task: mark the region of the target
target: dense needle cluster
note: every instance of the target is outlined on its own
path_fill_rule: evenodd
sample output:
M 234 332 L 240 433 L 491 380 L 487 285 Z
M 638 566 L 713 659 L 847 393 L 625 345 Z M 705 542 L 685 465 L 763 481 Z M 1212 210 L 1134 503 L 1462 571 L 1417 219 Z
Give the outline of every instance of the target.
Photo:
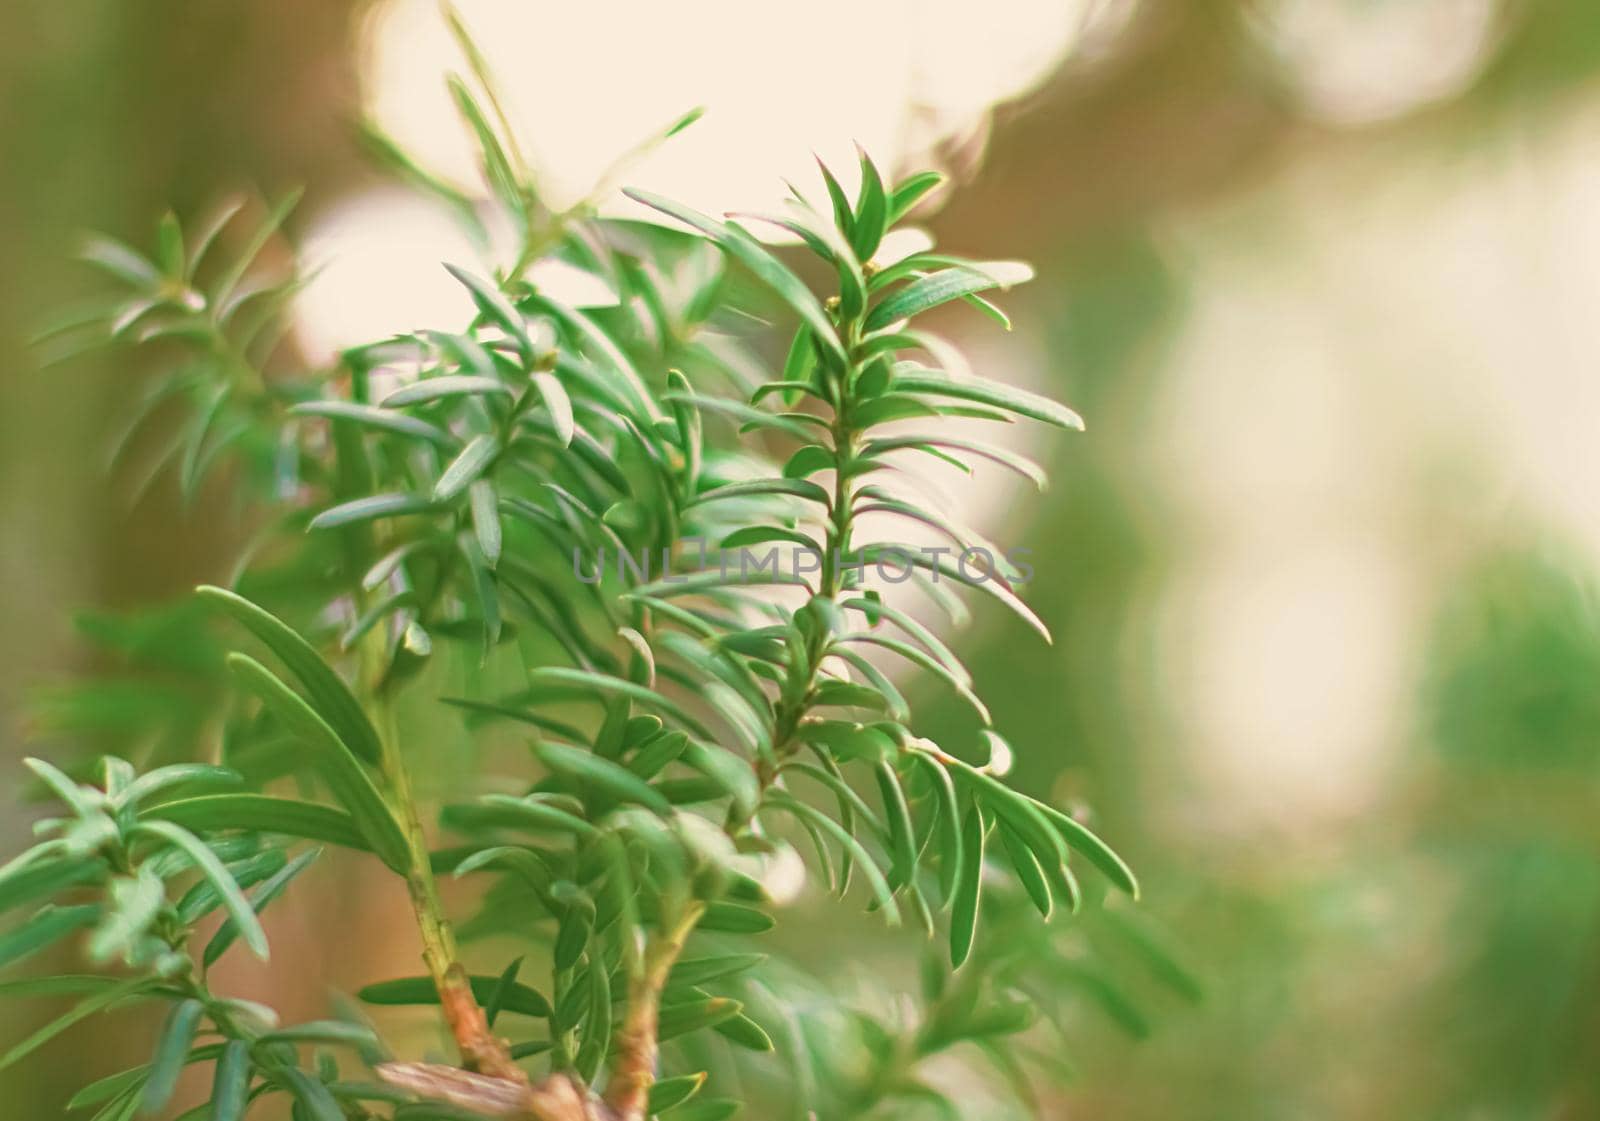
M 89 1085 L 73 1103 L 110 1120 L 164 1112 L 184 1066 L 213 1063 L 211 1100 L 183 1116 L 237 1121 L 259 1098 L 282 1095 L 305 1121 L 376 1117 L 716 1121 L 741 1109 L 740 1069 L 757 1062 L 790 1079 L 786 1114 L 837 1117 L 950 1104 L 919 1077 L 919 1062 L 963 1042 L 975 1042 L 1026 1095 L 1024 1033 L 1076 986 L 1135 1031 L 1139 1015 L 1098 967 L 1021 910 L 1078 912 L 1182 992 L 1194 984 L 1132 916 L 1101 906 L 1107 887 L 1137 893 L 1124 861 L 1079 821 L 1004 784 L 1005 742 L 988 732 L 989 763 L 916 721 L 891 669 L 896 659 L 989 715 L 940 629 L 912 616 L 897 590 L 913 587 L 959 618 L 963 584 L 1043 627 L 1018 597 L 1003 558 L 982 571 L 916 548 L 905 585 L 872 587 L 871 563 L 897 542 L 863 539 L 857 520 L 870 513 L 933 528 L 958 552 L 985 544 L 903 483 L 919 456 L 965 468 L 982 458 L 1040 482 L 1038 467 L 1004 448 L 946 432 L 946 416 L 1080 426 L 1064 406 L 972 374 L 918 317 L 955 300 L 1004 321 L 985 295 L 1027 278 L 1024 265 L 960 260 L 929 249 L 880 263 L 882 241 L 940 180 L 930 173 L 887 184 L 864 154 L 853 199 L 828 172 L 821 211 L 796 194 L 780 215 L 719 220 L 637 191 L 670 225 L 599 219 L 588 205 L 553 213 L 538 195 L 482 69 L 451 87 L 480 148 L 487 187 L 516 234 L 512 260 L 488 274 L 450 266 L 478 311 L 472 322 L 354 348 L 330 371 L 294 370 L 280 315 L 297 282 L 257 262 L 288 210 L 274 212 L 227 265 L 214 261 L 236 209 L 193 238 L 165 220 L 153 256 L 97 239 L 87 257 L 118 281 L 117 293 L 57 336 L 71 347 L 109 341 L 147 350 L 165 370 L 128 440 L 191 495 L 214 473 L 235 485 L 262 529 L 237 579 L 163 611 L 91 622 L 94 636 L 142 676 L 87 682 L 50 703 L 53 727 L 117 742 L 122 757 L 32 769 L 62 806 L 35 846 L 0 869 L 0 909 L 34 911 L 0 936 L 0 966 L 82 930 L 102 974 L 0 982 L 0 993 L 79 996 L 70 1013 L 0 1056 L 6 1066 L 86 1016 L 143 1001 L 171 1005 L 151 1063 Z M 426 967 L 417 977 L 377 978 L 358 995 L 367 1006 L 437 1004 L 452 1045 L 448 1063 L 397 1060 L 362 1014 L 284 1027 L 271 1010 L 212 991 L 207 969 L 235 944 L 266 957 L 260 914 L 326 849 L 352 850 L 407 885 Z M 785 1007 L 785 985 L 755 940 L 777 920 L 762 877 L 798 845 L 814 880 L 934 939 L 918 1016 L 894 1024 L 858 1009 L 816 1031 Z M 792 233 L 831 279 L 824 298 L 750 232 L 754 220 Z M 580 310 L 528 278 L 548 260 L 584 274 L 616 299 Z M 481 229 L 477 206 L 372 135 L 391 167 Z M 411 778 L 422 751 L 451 763 L 461 795 L 440 808 L 423 805 Z M 719 563 L 719 552 L 780 546 L 820 558 L 806 574 Z M 526 945 L 502 970 L 470 974 L 460 944 L 497 936 Z M 477 914 L 447 916 L 436 885 L 441 876 L 484 881 Z M 785 322 L 793 337 L 774 377 L 761 346 Z M 645 558 L 579 579 L 597 556 Z

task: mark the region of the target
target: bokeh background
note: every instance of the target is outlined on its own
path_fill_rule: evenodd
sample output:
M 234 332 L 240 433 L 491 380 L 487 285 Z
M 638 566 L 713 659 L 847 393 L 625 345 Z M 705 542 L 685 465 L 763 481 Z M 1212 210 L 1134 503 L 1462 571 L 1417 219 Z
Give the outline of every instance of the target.
M 1035 550 L 1033 604 L 1058 635 L 1052 649 L 983 612 L 961 642 L 1031 791 L 1084 802 L 1146 880 L 1146 911 L 1204 986 L 1200 1003 L 1155 995 L 1137 1025 L 1086 1010 L 1072 1078 L 1039 1087 L 1044 1116 L 1114 1119 L 1579 1119 L 1600 1116 L 1600 365 L 1600 6 L 1592 0 L 1035 0 L 587 5 L 480 0 L 461 5 L 502 75 L 553 196 L 577 197 L 624 147 L 698 103 L 707 118 L 633 172 L 632 180 L 720 210 L 764 201 L 817 150 L 842 163 L 856 139 L 898 170 L 931 161 L 957 180 L 928 226 L 954 250 L 1034 261 L 1040 280 L 1011 300 L 1015 333 L 952 315 L 947 324 L 995 375 L 1061 396 L 1089 419 L 1087 435 L 1035 444 L 1056 480 L 1044 495 L 995 489 L 973 504 L 991 536 Z M 370 114 L 445 175 L 463 158 L 437 79 L 453 62 L 432 4 L 409 0 L 12 0 L 0 10 L 0 749 L 8 774 L 36 737 L 31 700 L 92 661 L 72 612 L 148 603 L 225 576 L 243 531 L 223 501 L 185 505 L 160 485 L 135 500 L 105 473 L 106 451 L 141 372 L 100 360 L 41 370 L 28 335 L 85 284 L 69 258 L 84 228 L 143 241 L 166 206 L 194 216 L 225 194 L 308 193 L 290 228 L 324 270 L 298 326 L 306 356 L 436 313 L 451 235 L 366 164 L 353 125 Z M 273 934 L 302 941 L 315 969 L 242 973 L 236 986 L 316 1015 L 330 987 L 350 988 L 415 954 L 390 900 L 363 897 L 359 875 L 332 871 Z M 58 1117 L 70 1089 L 143 1057 L 149 1026 L 127 1020 L 64 1039 L 0 1083 L 9 1117 Z M 16 848 L 30 817 L 13 780 L 0 783 L 0 842 Z M 13 1000 L 0 1008 L 0 1041 L 17 1038 L 51 1009 Z

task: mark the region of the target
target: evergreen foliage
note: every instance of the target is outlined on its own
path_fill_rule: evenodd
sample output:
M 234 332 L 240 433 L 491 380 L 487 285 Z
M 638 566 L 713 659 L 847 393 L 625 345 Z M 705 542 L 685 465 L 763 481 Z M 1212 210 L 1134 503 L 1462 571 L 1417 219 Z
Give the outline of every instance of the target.
M 0 993 L 79 997 L 71 1011 L 0 1056 L 7 1067 L 88 1016 L 147 1001 L 170 1008 L 151 1062 L 87 1086 L 72 1103 L 108 1120 L 165 1113 L 186 1064 L 212 1065 L 211 1100 L 183 1116 L 238 1121 L 258 1098 L 282 1094 L 304 1121 L 475 1116 L 714 1121 L 740 1109 L 743 1066 L 786 1077 L 793 1116 L 851 1117 L 885 1107 L 963 1112 L 920 1076 L 924 1059 L 975 1042 L 1026 1097 L 1028 1068 L 1055 1058 L 1024 1036 L 1041 1013 L 1061 1028 L 1061 993 L 1083 992 L 1136 1034 L 1144 1022 L 1109 970 L 1058 933 L 1082 926 L 1185 995 L 1196 986 L 1136 915 L 1104 907 L 1108 891 L 1137 895 L 1135 876 L 1112 849 L 1076 819 L 1005 785 L 1009 745 L 989 731 L 987 763 L 938 742 L 882 667 L 897 658 L 990 716 L 940 629 L 913 618 L 896 589 L 915 587 L 959 620 L 955 587 L 993 596 L 1043 634 L 1004 558 L 907 487 L 905 467 L 923 455 L 966 468 L 980 458 L 1041 482 L 1040 468 L 1005 448 L 948 433 L 947 416 L 1081 427 L 1064 406 L 972 373 L 918 318 L 954 300 L 1005 323 L 991 296 L 1029 278 L 1027 266 L 922 251 L 884 265 L 874 255 L 940 177 L 886 181 L 864 153 L 853 199 L 824 168 L 829 198 L 820 212 L 796 193 L 776 216 L 717 219 L 636 190 L 671 226 L 598 218 L 589 204 L 558 213 L 544 205 L 481 71 L 451 89 L 479 148 L 496 220 L 372 133 L 372 146 L 397 174 L 451 206 L 477 234 L 507 224 L 516 236 L 508 261 L 487 273 L 449 265 L 478 311 L 472 322 L 354 347 L 329 371 L 297 370 L 284 319 L 298 279 L 259 261 L 293 204 L 278 207 L 221 260 L 240 207 L 187 234 L 169 215 L 150 255 L 98 238 L 85 253 L 117 286 L 109 300 L 59 333 L 68 350 L 104 343 L 148 352 L 166 371 L 130 426 L 130 446 L 156 444 L 160 472 L 191 498 L 216 474 L 238 493 L 262 529 L 236 581 L 169 608 L 87 624 L 127 669 L 50 697 L 46 724 L 107 752 L 96 763 L 28 763 L 59 809 L 31 848 L 0 869 L 0 908 L 15 918 L 0 939 L 0 966 L 82 931 L 98 973 L 0 982 Z M 456 1051 L 451 1064 L 396 1059 L 363 1014 L 284 1027 L 272 1010 L 213 991 L 207 973 L 225 952 L 268 955 L 259 914 L 334 847 L 405 881 L 424 951 L 421 975 L 375 979 L 358 994 L 366 1006 L 436 1005 Z M 765 877 L 794 843 L 834 895 L 933 938 L 916 1013 L 883 1018 L 848 1006 L 759 953 L 760 935 L 781 918 Z M 856 520 L 871 512 L 934 528 L 953 544 L 946 557 L 861 538 Z M 577 309 L 528 278 L 550 260 L 616 294 L 613 305 Z M 751 232 L 752 220 L 797 236 L 829 291 L 823 296 Z M 460 938 L 511 937 L 527 950 L 494 972 L 468 974 Z M 448 759 L 459 796 L 429 810 L 412 782 L 420 755 Z M 446 915 L 439 877 L 483 881 L 476 914 Z M 867 574 L 882 560 L 911 564 L 905 583 L 874 588 Z M 762 352 L 777 331 L 793 333 L 775 377 Z M 805 572 L 767 556 L 814 558 Z

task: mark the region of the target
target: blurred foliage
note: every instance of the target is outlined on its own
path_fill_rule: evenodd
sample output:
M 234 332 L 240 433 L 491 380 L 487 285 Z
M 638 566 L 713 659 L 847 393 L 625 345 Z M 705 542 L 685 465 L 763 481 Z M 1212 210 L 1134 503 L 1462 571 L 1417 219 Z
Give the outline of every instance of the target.
M 1600 781 L 1600 655 L 1600 605 L 1593 583 L 1576 562 L 1560 562 L 1547 552 L 1511 552 L 1489 556 L 1471 566 L 1446 598 L 1433 642 L 1434 658 L 1423 699 L 1429 741 L 1445 766 L 1490 775 L 1549 775 L 1581 794 L 1583 786 Z
M 1593 1009 L 1600 998 L 1600 832 L 1594 810 L 1600 789 L 1600 606 L 1593 575 L 1553 550 L 1517 546 L 1492 553 L 1468 568 L 1446 599 L 1432 644 L 1432 669 L 1423 704 L 1444 804 L 1429 807 L 1420 825 L 1423 843 L 1453 887 L 1443 968 L 1425 998 L 1431 1047 L 1440 1050 L 1439 1064 L 1460 1072 L 1430 1096 L 1428 1116 L 1579 1117 L 1600 1113 L 1600 1020 Z

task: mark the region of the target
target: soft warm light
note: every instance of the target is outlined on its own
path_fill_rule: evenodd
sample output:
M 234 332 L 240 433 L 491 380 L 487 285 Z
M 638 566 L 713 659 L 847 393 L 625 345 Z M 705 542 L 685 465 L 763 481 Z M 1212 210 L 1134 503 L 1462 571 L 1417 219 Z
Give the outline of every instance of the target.
M 1397 755 L 1417 732 L 1411 711 L 1435 599 L 1482 550 L 1526 539 L 1531 526 L 1600 554 L 1600 459 L 1594 454 L 1600 395 L 1595 369 L 1594 293 L 1600 285 L 1600 168 L 1595 159 L 1600 114 L 1585 107 L 1466 159 L 1442 160 L 1335 148 L 1172 232 L 1195 299 L 1173 355 L 1161 420 L 1148 438 L 1182 526 L 1165 595 L 1165 643 L 1171 695 L 1207 797 L 1187 801 L 1219 828 L 1250 831 L 1265 823 L 1306 831 L 1372 806 Z M 1271 247 L 1238 236 L 1264 227 L 1276 231 Z
M 421 197 L 393 189 L 362 196 L 325 214 L 314 228 L 304 251 L 310 280 L 296 301 L 295 320 L 302 349 L 320 363 L 330 362 L 341 349 L 424 328 L 464 328 L 475 313 L 465 289 L 443 268 L 444 262 L 481 270 L 480 250 L 443 209 Z M 618 295 L 592 274 L 555 259 L 543 259 L 528 269 L 527 279 L 566 304 L 581 308 L 614 305 Z
M 612 177 L 617 159 L 694 107 L 705 107 L 705 118 L 625 168 L 622 178 L 712 212 L 776 209 L 787 178 L 824 200 L 813 152 L 827 161 L 850 190 L 858 180 L 855 143 L 870 151 L 887 174 L 946 137 L 969 131 L 996 102 L 1023 93 L 1048 75 L 1085 30 L 1124 20 L 1132 0 L 1000 0 L 978 8 L 948 0 L 863 5 L 827 0 L 800 10 L 752 7 L 724 0 L 630 7 L 625 16 L 599 5 L 531 5 L 500 0 L 463 0 L 457 8 L 486 56 L 541 190 L 553 206 L 569 206 Z M 298 304 L 297 320 L 306 350 L 321 361 L 347 346 L 424 326 L 464 322 L 471 310 L 464 293 L 435 262 L 483 266 L 478 251 L 437 207 L 398 192 L 382 191 L 345 203 L 317 222 L 307 247 L 311 265 L 323 270 Z M 445 75 L 468 69 L 434 0 L 390 0 L 371 15 L 366 42 L 368 111 L 418 162 L 480 196 L 476 152 L 445 89 Z M 641 213 L 611 183 L 601 202 L 606 210 Z M 581 292 L 567 298 L 580 305 L 606 302 L 604 294 Z
M 1282 57 L 1284 76 L 1297 88 L 1309 112 L 1335 124 L 1361 124 L 1391 118 L 1459 93 L 1478 73 L 1492 45 L 1497 5 L 1489 0 L 1273 0 L 1256 9 L 1256 26 L 1271 49 Z
M 317 360 L 325 362 L 343 348 L 418 329 L 468 324 L 474 311 L 464 288 L 449 275 L 440 262 L 475 263 L 476 251 L 460 227 L 441 208 L 420 197 L 396 190 L 385 190 L 351 200 L 322 216 L 307 239 L 304 254 L 311 280 L 296 302 L 295 320 L 302 347 Z
M 1054 71 L 1077 43 L 1103 39 L 1126 22 L 1135 0 L 995 0 L 980 7 L 948 0 L 904 0 L 866 5 L 825 0 L 797 9 L 704 0 L 668 5 L 534 5 L 508 0 L 461 0 L 456 8 L 487 59 L 518 138 L 547 201 L 559 208 L 585 198 L 604 181 L 603 210 L 657 216 L 618 194 L 621 182 L 643 186 L 709 212 L 776 210 L 788 178 L 825 206 L 825 195 L 812 153 L 825 159 L 850 191 L 858 181 L 856 143 L 871 153 L 886 175 L 923 158 L 939 141 L 971 132 L 996 103 L 1027 92 Z M 316 223 L 309 244 L 311 264 L 324 270 L 298 304 L 298 323 L 308 352 L 324 361 L 340 348 L 424 326 L 465 322 L 471 311 L 464 293 L 435 262 L 449 261 L 486 271 L 505 249 L 486 261 L 440 209 L 392 190 L 346 202 Z M 445 88 L 445 76 L 469 69 L 435 0 L 390 0 L 374 9 L 366 31 L 366 101 L 370 116 L 423 165 L 481 197 L 475 149 Z M 707 110 L 703 119 L 612 176 L 619 158 L 696 106 Z M 908 231 L 883 248 L 884 260 L 912 249 L 918 234 Z M 566 293 L 575 305 L 605 302 L 604 293 Z
M 711 211 L 771 208 L 783 194 L 783 177 L 822 191 L 810 153 L 820 154 L 851 185 L 857 142 L 888 171 L 943 140 L 970 131 L 997 102 L 1022 94 L 1044 79 L 1102 13 L 1122 13 L 1127 5 L 1080 0 L 996 0 L 982 5 L 934 0 L 871 3 L 819 0 L 802 7 L 756 6 L 731 0 L 629 6 L 529 4 L 495 0 L 464 0 L 457 7 L 490 63 L 525 148 L 551 201 L 560 206 L 584 198 L 620 155 L 694 107 L 706 107 L 705 119 L 631 168 L 627 180 Z M 474 156 L 443 86 L 443 75 L 466 68 L 433 0 L 393 0 L 375 12 L 369 34 L 368 100 L 374 117 L 425 164 L 465 184 L 476 182 Z M 629 205 L 612 193 L 607 205 Z

